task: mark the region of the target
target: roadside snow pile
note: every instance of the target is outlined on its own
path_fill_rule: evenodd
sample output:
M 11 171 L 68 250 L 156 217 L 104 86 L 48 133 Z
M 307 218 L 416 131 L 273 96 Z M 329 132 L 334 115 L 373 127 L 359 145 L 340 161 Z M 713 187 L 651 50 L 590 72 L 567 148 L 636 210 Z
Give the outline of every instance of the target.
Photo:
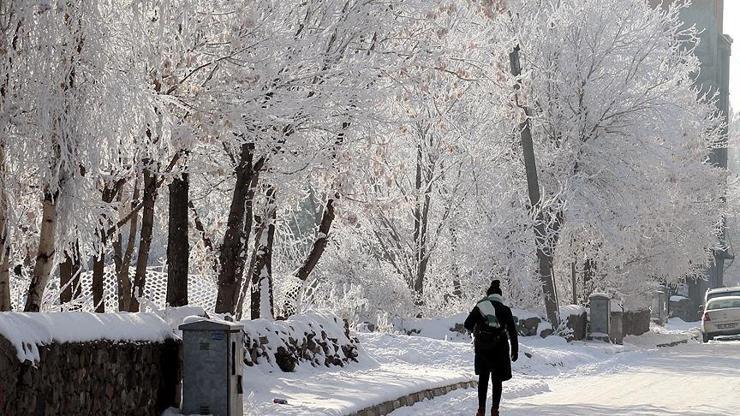
M 0 334 L 14 346 L 19 360 L 23 362 L 27 360 L 35 362 L 39 360 L 38 347 L 52 343 L 85 342 L 103 340 L 118 342 L 132 341 L 151 342 L 161 342 L 175 337 L 173 332 L 165 321 L 154 313 L 113 313 L 101 314 L 82 312 L 19 313 L 15 312 L 1 312 L 0 317 Z
M 284 321 L 273 321 L 262 319 L 240 321 L 244 328 L 245 364 L 249 366 L 259 365 L 278 366 L 282 371 L 291 372 L 302 362 L 308 363 L 315 367 L 320 366 L 343 366 L 350 362 L 357 362 L 359 354 L 355 340 L 351 339 L 344 322 L 335 316 L 327 313 L 310 313 L 291 317 Z
M 670 318 L 665 326 L 661 326 L 654 324 L 650 324 L 650 331 L 639 336 L 626 336 L 623 343 L 640 347 L 649 348 L 672 346 L 681 343 L 689 342 L 692 340 L 700 339 L 701 335 L 699 327 L 700 322 L 685 322 L 679 318 Z

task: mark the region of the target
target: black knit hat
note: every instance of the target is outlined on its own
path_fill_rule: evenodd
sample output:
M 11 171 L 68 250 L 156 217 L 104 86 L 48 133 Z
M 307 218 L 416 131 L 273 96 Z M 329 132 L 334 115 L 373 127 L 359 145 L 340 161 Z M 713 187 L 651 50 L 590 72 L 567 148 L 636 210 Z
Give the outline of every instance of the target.
M 500 285 L 500 281 L 498 280 L 493 280 L 490 286 L 487 291 L 487 295 L 495 294 L 502 295 L 502 291 Z

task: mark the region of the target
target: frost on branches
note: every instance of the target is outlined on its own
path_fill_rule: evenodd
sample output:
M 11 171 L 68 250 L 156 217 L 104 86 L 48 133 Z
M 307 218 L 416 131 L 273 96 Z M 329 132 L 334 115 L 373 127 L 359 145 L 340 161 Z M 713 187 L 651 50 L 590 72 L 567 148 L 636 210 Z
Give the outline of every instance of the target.
M 725 173 L 708 163 L 710 149 L 720 145 L 723 127 L 716 114 L 713 91 L 698 91 L 693 83 L 699 65 L 694 53 L 697 32 L 679 22 L 679 6 L 658 10 L 632 0 L 490 1 L 412 0 L 211 1 L 184 0 L 104 2 L 4 2 L 0 6 L 0 118 L 0 310 L 78 309 L 82 305 L 79 274 L 92 272 L 92 305 L 103 312 L 103 280 L 115 275 L 119 310 L 138 310 L 147 284 L 147 270 L 162 264 L 168 276 L 166 299 L 170 305 L 188 304 L 188 276 L 207 280 L 217 287 L 215 311 L 240 317 L 271 319 L 322 306 L 353 320 L 444 314 L 468 309 L 494 278 L 502 280 L 510 304 L 549 313 L 566 299 L 583 303 L 594 289 L 632 298 L 657 281 L 675 282 L 703 271 L 725 215 Z

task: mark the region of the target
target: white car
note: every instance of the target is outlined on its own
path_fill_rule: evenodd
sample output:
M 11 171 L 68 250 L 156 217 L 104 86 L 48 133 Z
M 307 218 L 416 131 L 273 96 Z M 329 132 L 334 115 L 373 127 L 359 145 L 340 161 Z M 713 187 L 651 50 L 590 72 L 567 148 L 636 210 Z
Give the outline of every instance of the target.
M 707 342 L 718 336 L 727 336 L 740 335 L 740 296 L 726 296 L 713 298 L 707 301 L 702 321 L 702 334 L 703 342 Z
M 724 287 L 706 290 L 705 299 L 704 305 L 711 299 L 719 297 L 736 296 L 740 296 L 740 286 L 736 287 Z

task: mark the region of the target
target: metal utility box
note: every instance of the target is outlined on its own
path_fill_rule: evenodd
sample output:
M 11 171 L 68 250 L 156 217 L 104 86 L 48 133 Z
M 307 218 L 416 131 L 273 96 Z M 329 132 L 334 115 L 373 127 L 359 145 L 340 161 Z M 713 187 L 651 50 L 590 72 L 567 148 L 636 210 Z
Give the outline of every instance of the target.
M 652 303 L 651 314 L 651 320 L 657 324 L 662 326 L 667 322 L 669 310 L 668 309 L 669 304 L 666 291 L 663 287 L 654 292 Z
M 611 300 L 605 295 L 596 294 L 591 296 L 590 297 L 590 336 L 593 338 L 597 338 L 608 337 L 609 331 L 609 324 L 611 312 Z
M 223 321 L 202 320 L 179 325 L 183 339 L 183 385 L 182 414 L 224 416 L 242 416 L 243 406 L 242 366 L 243 360 L 243 334 L 241 325 Z

